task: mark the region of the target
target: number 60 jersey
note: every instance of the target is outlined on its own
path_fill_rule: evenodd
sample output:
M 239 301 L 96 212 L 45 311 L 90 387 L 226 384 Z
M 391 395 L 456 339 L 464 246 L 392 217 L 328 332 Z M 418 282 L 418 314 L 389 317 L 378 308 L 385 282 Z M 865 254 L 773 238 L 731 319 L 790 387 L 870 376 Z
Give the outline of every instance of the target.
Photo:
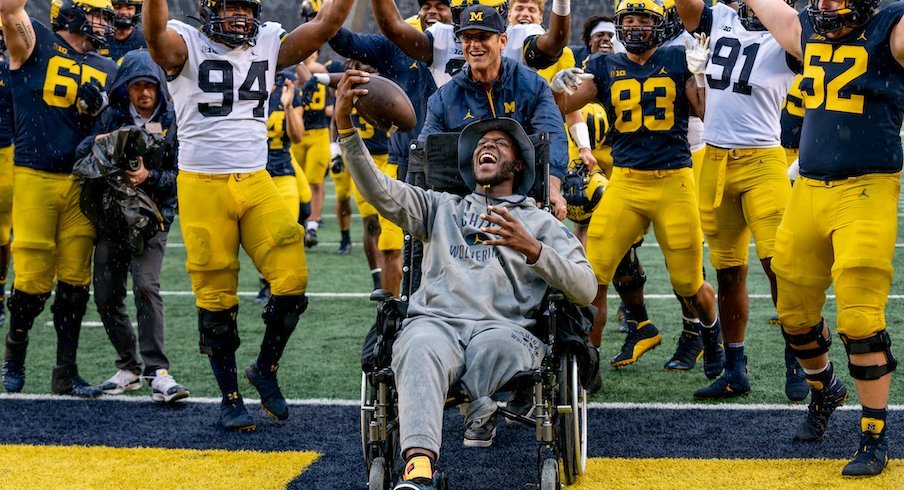
M 218 174 L 229 173 L 248 173 L 265 169 L 268 159 L 267 134 L 267 105 L 269 88 L 274 84 L 280 45 L 286 33 L 279 24 L 267 22 L 261 25 L 255 45 L 233 48 L 213 41 L 198 29 L 176 20 L 170 20 L 167 26 L 182 36 L 187 46 L 188 58 L 180 73 L 168 76 L 168 86 L 174 103 L 179 134 L 179 169 L 187 171 Z

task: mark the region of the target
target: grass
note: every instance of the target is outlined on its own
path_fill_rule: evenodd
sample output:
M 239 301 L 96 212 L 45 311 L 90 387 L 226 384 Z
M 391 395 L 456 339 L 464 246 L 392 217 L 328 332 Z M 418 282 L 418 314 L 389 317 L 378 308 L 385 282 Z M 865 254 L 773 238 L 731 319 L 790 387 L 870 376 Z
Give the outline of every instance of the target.
M 374 306 L 364 297 L 314 297 L 290 342 L 280 368 L 280 381 L 287 397 L 355 399 L 359 396 L 359 358 L 361 342 L 374 317 Z M 617 353 L 623 340 L 612 320 L 618 300 L 609 300 L 609 325 L 604 335 L 602 351 L 604 388 L 592 401 L 607 402 L 689 402 L 694 391 L 708 384 L 700 366 L 686 373 L 666 372 L 661 368 L 671 355 L 682 325 L 677 299 L 668 298 L 647 300 L 650 317 L 663 333 L 663 346 L 645 355 L 637 364 L 617 371 L 608 367 L 608 360 Z M 197 316 L 185 265 L 185 250 L 178 224 L 171 231 L 161 278 L 162 291 L 179 293 L 164 296 L 167 325 L 167 348 L 172 374 L 196 396 L 219 396 L 205 356 L 198 353 Z M 784 393 L 783 341 L 777 327 L 766 324 L 774 310 L 769 299 L 752 299 L 746 344 L 753 393 L 737 401 L 744 403 L 786 403 Z M 351 256 L 340 256 L 335 253 L 340 236 L 331 201 L 325 208 L 325 225 L 318 234 L 323 244 L 307 251 L 311 293 L 369 293 L 371 286 L 369 270 L 360 245 L 354 247 Z M 55 353 L 55 338 L 48 307 L 35 323 L 27 363 L 26 393 L 47 393 Z M 89 382 L 99 383 L 114 373 L 115 352 L 101 327 L 83 327 L 79 356 L 80 372 Z M 240 370 L 255 358 L 263 332 L 260 308 L 249 294 L 240 297 L 239 327 L 242 344 L 237 354 Z M 648 246 L 639 250 L 648 278 L 645 291 L 650 295 L 672 294 L 659 248 Z M 242 253 L 239 290 L 247 294 L 257 292 L 257 274 L 249 259 Z M 904 323 L 904 299 L 890 299 L 887 315 L 892 337 L 896 337 L 896 326 Z M 838 373 L 852 389 L 843 349 L 836 335 L 831 355 Z M 752 266 L 748 283 L 751 294 L 768 295 L 768 284 L 760 268 Z M 904 387 L 893 382 L 891 404 L 904 404 Z M 360 242 L 362 233 L 360 218 L 352 218 L 352 241 Z M 835 301 L 826 301 L 825 316 L 834 327 Z M 902 294 L 904 277 L 895 277 L 892 294 Z M 92 303 L 85 321 L 100 321 Z M 716 277 L 707 260 L 707 278 Z M 243 388 L 248 397 L 257 397 L 253 389 Z M 656 242 L 650 233 L 647 239 L 648 245 Z M 896 257 L 895 263 L 900 270 L 902 258 Z M 850 403 L 857 403 L 853 388 Z M 147 396 L 147 389 L 136 394 Z M 331 182 L 327 193 L 332 194 Z

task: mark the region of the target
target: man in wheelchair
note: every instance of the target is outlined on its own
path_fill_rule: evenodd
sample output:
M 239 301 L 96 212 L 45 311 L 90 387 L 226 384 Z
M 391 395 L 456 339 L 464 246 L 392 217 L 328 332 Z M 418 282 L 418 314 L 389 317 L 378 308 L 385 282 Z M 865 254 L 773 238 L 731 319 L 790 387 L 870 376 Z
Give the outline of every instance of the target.
M 502 118 L 479 121 L 464 128 L 458 143 L 459 170 L 473 192 L 465 197 L 423 189 L 389 178 L 377 169 L 350 121 L 354 99 L 367 92 L 352 87 L 367 80 L 367 72 L 348 70 L 339 85 L 334 110 L 343 158 L 362 195 L 384 216 L 424 243 L 422 266 L 423 284 L 410 297 L 406 318 L 392 348 L 392 365 L 398 397 L 400 444 L 405 463 L 403 478 L 395 489 L 433 489 L 438 479 L 434 466 L 441 446 L 443 408 L 450 386 L 459 382 L 471 400 L 466 419 L 465 444 L 489 446 L 495 427 L 496 403 L 489 397 L 518 372 L 540 367 L 545 345 L 528 331 L 549 287 L 562 291 L 566 299 L 582 307 L 590 304 L 596 293 L 596 280 L 580 242 L 551 214 L 536 207 L 534 199 L 526 196 L 534 180 L 534 148 L 523 128 L 515 120 Z

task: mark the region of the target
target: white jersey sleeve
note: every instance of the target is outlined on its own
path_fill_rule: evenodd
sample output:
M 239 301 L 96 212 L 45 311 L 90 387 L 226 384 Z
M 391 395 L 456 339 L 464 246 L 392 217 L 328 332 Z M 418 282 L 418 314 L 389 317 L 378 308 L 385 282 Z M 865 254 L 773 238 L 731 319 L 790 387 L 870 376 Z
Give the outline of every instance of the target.
M 454 27 L 450 24 L 436 23 L 425 31 L 433 38 L 433 57 L 430 69 L 437 87 L 440 87 L 448 81 L 461 70 L 465 63 L 461 43 L 454 34 Z
M 279 48 L 285 33 L 279 24 L 267 22 L 261 25 L 255 45 L 233 48 L 213 41 L 198 29 L 179 21 L 171 20 L 167 24 L 185 40 L 189 57 L 178 74 L 169 78 L 168 87 L 174 102 L 178 132 L 180 170 L 207 173 L 247 173 L 265 169 L 267 161 L 267 106 L 269 90 L 274 84 Z
M 545 33 L 545 29 L 539 24 L 516 24 L 508 27 L 506 31 L 507 41 L 502 53 L 503 57 L 506 57 L 522 63 L 524 62 L 524 45 L 528 38 L 537 35 L 541 35 Z
M 748 31 L 742 24 L 738 15 L 732 8 L 719 4 L 711 8 L 712 18 L 710 34 L 711 58 L 705 73 L 707 82 L 706 103 L 707 122 L 703 137 L 707 143 L 724 148 L 767 148 L 780 146 L 781 127 L 780 122 L 782 103 L 795 77 L 787 62 L 786 53 L 768 31 Z

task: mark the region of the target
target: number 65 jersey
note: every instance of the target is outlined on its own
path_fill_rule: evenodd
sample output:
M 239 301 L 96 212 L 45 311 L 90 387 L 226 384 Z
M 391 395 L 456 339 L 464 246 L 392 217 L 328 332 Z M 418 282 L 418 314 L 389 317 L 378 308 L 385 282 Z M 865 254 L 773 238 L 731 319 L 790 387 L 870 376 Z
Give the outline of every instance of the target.
M 187 46 L 188 58 L 179 73 L 168 76 L 168 87 L 174 102 L 178 131 L 179 147 L 179 169 L 187 171 L 218 174 L 229 173 L 249 173 L 265 169 L 268 159 L 267 132 L 268 92 L 275 79 L 280 44 L 286 33 L 278 23 L 262 23 L 254 46 L 230 47 L 213 41 L 198 29 L 176 20 L 170 20 L 167 26 L 182 36 Z
M 711 57 L 705 72 L 707 82 L 706 107 L 707 118 L 703 138 L 706 143 L 723 148 L 771 148 L 780 146 L 781 125 L 780 118 L 782 103 L 796 75 L 789 66 L 798 64 L 788 57 L 769 31 L 748 31 L 741 22 L 737 12 L 732 8 L 720 3 L 713 7 L 704 7 L 698 31 L 710 35 Z

